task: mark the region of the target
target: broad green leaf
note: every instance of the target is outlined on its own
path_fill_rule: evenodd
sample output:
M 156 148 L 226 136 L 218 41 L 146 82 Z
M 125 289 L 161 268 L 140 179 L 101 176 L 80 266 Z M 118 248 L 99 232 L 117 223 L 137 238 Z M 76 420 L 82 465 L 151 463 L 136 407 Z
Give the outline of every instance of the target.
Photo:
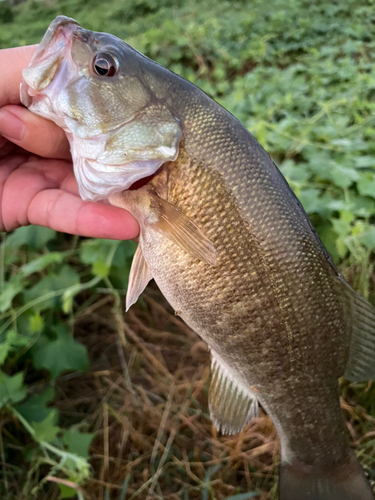
M 375 198 L 375 174 L 373 173 L 365 172 L 367 173 L 362 174 L 360 178 L 357 183 L 357 187 L 359 192 L 362 196 L 369 196 L 373 198 Z
M 316 228 L 321 239 L 325 247 L 335 262 L 338 262 L 339 256 L 336 246 L 336 240 L 337 236 L 332 229 L 332 225 L 327 220 L 325 223 L 320 225 Z
M 12 329 L 5 332 L 5 340 L 0 343 L 0 365 L 2 365 L 10 352 L 16 350 L 16 348 L 22 348 L 30 342 L 30 338 L 28 336 L 24 336 Z
M 0 366 L 3 365 L 3 364 L 12 348 L 12 346 L 7 340 L 1 343 L 0 344 Z
M 57 435 L 61 430 L 59 427 L 54 425 L 55 417 L 54 413 L 50 412 L 45 419 L 39 422 L 32 422 L 31 425 L 34 431 L 33 437 L 36 441 L 41 442 L 45 442 L 50 443 L 54 441 Z
M 61 308 L 62 306 L 61 297 L 64 290 L 79 283 L 79 276 L 71 267 L 64 265 L 57 273 L 51 273 L 48 275 L 35 285 L 24 293 L 25 302 L 36 301 L 32 310 L 39 311 L 47 309 Z M 56 292 L 61 290 L 61 294 L 56 294 L 55 296 L 51 296 L 51 292 Z M 43 298 L 45 296 L 45 300 L 38 300 Z
M 105 262 L 101 260 L 97 260 L 92 266 L 92 270 L 93 274 L 97 276 L 104 277 L 108 276 L 110 269 L 105 263 Z
M 121 241 L 118 246 L 115 253 L 113 261 L 113 266 L 118 268 L 122 268 L 133 256 L 137 247 L 137 243 L 131 240 Z
M 355 181 L 359 180 L 359 175 L 358 171 L 353 168 L 348 167 L 335 163 L 330 170 L 330 174 L 336 186 L 344 188 L 349 186 Z
M 91 444 L 92 440 L 95 435 L 94 433 L 82 433 L 74 429 L 68 429 L 64 434 L 62 439 L 63 443 L 67 446 L 67 451 L 68 451 L 86 459 L 89 457 L 88 451 Z
M 333 219 L 331 220 L 333 227 L 334 231 L 340 236 L 343 237 L 349 235 L 351 232 L 351 225 L 347 220 L 337 219 Z
M 336 241 L 336 249 L 339 256 L 339 257 L 344 258 L 346 255 L 348 251 L 348 247 L 345 241 L 345 239 L 339 237 Z
M 358 236 L 360 242 L 369 250 L 374 250 L 375 248 L 375 227 L 371 225 L 365 232 Z
M 60 324 L 52 328 L 57 338 L 51 339 L 44 335 L 41 336 L 31 350 L 32 355 L 35 367 L 47 369 L 51 374 L 54 379 L 61 373 L 65 371 L 85 371 L 88 367 L 88 357 L 86 347 L 81 344 L 72 337 L 65 325 Z
M 12 376 L 7 375 L 0 370 L 0 408 L 8 404 L 13 404 L 21 401 L 25 398 L 27 394 L 27 390 L 23 383 L 24 374 L 20 372 Z
M 14 297 L 23 290 L 24 286 L 22 282 L 22 275 L 18 274 L 12 277 L 5 285 L 0 295 L 0 312 L 3 312 L 10 308 Z
M 119 245 L 119 241 L 114 240 L 102 239 L 91 239 L 85 241 L 81 244 L 80 253 L 80 259 L 82 263 L 89 264 L 93 264 L 99 261 L 105 262 L 108 255 L 111 250 Z
M 28 276 L 33 273 L 41 271 L 49 265 L 53 263 L 58 263 L 62 262 L 63 258 L 63 253 L 53 252 L 52 253 L 48 253 L 38 258 L 33 260 L 27 264 L 21 267 L 21 272 L 24 276 Z
M 29 226 L 21 227 L 15 230 L 11 235 L 7 237 L 5 244 L 6 251 L 16 249 L 24 245 L 28 245 L 33 248 L 40 249 L 44 247 L 50 241 L 56 237 L 56 231 L 45 227 L 39 226 L 31 225 Z
M 77 490 L 63 484 L 58 484 L 60 491 L 59 499 L 69 498 L 76 497 L 77 493 Z
M 53 388 L 49 387 L 44 391 L 40 394 L 29 397 L 26 401 L 21 404 L 16 406 L 16 410 L 29 422 L 38 423 L 48 418 L 52 412 L 53 416 L 52 423 L 56 424 L 58 420 L 58 412 L 56 408 L 48 408 L 47 404 L 53 400 L 55 396 L 55 392 Z

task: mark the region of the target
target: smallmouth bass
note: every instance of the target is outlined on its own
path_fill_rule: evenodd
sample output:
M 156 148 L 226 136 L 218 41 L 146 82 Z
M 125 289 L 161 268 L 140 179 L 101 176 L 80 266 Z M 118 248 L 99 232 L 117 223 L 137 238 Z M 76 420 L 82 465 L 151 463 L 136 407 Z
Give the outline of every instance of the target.
M 260 402 L 272 418 L 281 439 L 280 500 L 372 500 L 373 494 L 350 447 L 339 403 L 338 378 L 344 376 L 353 382 L 375 378 L 375 310 L 368 302 L 353 291 L 337 270 L 296 197 L 268 155 L 246 129 L 229 113 L 192 84 L 158 65 L 112 35 L 84 30 L 74 20 L 60 16 L 52 22 L 29 66 L 23 73 L 21 100 L 32 111 L 51 120 L 64 129 L 70 142 L 75 173 L 82 198 L 90 200 L 109 199 L 112 204 L 128 210 L 138 221 L 141 232 L 129 279 L 127 307 L 131 307 L 152 277 L 178 314 L 208 343 L 212 357 L 212 378 L 209 399 L 211 417 L 217 429 L 231 433 L 239 432 L 254 415 Z M 129 190 L 136 182 L 150 177 L 144 186 Z

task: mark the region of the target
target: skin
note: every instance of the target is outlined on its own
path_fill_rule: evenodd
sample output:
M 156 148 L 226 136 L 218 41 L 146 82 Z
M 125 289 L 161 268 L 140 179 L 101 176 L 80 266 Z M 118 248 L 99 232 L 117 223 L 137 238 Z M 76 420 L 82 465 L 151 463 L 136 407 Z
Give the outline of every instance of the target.
M 33 224 L 49 227 L 58 231 L 90 237 L 118 239 L 134 239 L 139 233 L 139 225 L 127 211 L 109 205 L 82 201 L 78 194 L 77 184 L 74 178 L 68 142 L 63 131 L 52 122 L 35 115 L 20 105 L 19 90 L 22 77 L 21 72 L 28 64 L 37 46 L 28 46 L 17 48 L 0 50 L 0 74 L 2 74 L 0 92 L 0 231 L 10 231 L 18 227 Z

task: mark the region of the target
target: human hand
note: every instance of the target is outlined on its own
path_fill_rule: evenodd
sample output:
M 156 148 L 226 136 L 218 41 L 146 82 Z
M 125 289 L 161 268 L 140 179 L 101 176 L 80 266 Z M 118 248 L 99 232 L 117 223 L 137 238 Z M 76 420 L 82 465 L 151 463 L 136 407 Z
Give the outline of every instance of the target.
M 0 91 L 0 230 L 9 231 L 18 227 L 30 224 L 43 225 L 62 232 L 100 238 L 127 239 L 136 237 L 139 232 L 139 226 L 133 217 L 123 209 L 104 204 L 82 201 L 78 193 L 78 187 L 74 177 L 68 142 L 63 131 L 52 122 L 35 115 L 20 105 L 19 89 L 22 78 L 21 72 L 28 64 L 37 46 L 28 46 L 17 48 L 0 50 L 0 72 L 1 76 Z

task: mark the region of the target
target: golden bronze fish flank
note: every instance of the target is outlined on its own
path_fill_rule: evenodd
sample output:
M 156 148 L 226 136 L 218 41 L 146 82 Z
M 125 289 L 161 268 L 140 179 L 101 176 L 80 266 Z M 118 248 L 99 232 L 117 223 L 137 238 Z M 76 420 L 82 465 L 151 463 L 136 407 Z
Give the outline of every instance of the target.
M 375 377 L 375 310 L 369 303 L 353 291 L 336 269 L 299 202 L 274 164 L 258 143 L 236 119 L 195 86 L 153 62 L 114 36 L 85 30 L 71 19 L 59 17 L 51 25 L 24 75 L 21 91 L 22 102 L 36 113 L 53 120 L 65 130 L 70 141 L 76 175 L 82 197 L 86 199 L 109 198 L 111 203 L 130 211 L 138 221 L 141 229 L 139 243 L 130 274 L 127 307 L 134 303 L 150 279 L 154 278 L 165 296 L 182 317 L 208 344 L 212 354 L 212 378 L 209 399 L 211 416 L 216 428 L 235 434 L 256 414 L 258 402 L 268 411 L 279 433 L 282 448 L 279 487 L 281 500 L 370 500 L 374 496 L 350 447 L 339 403 L 338 378 L 344 376 L 355 382 Z M 152 180 L 139 189 L 127 190 L 134 182 L 152 174 Z

